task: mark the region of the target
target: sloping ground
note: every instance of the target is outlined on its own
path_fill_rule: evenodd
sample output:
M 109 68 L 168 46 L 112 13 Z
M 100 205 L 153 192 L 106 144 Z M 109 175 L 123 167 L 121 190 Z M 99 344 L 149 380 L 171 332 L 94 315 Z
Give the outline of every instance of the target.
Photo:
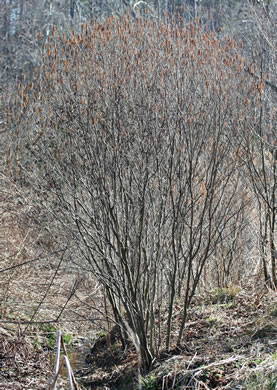
M 151 372 L 141 378 L 142 389 L 161 389 L 165 390 L 174 389 L 264 389 L 273 390 L 277 384 L 277 298 L 275 293 L 267 292 L 264 296 L 245 291 L 239 292 L 236 296 L 220 294 L 216 291 L 203 298 L 199 297 L 195 301 L 190 313 L 190 319 L 186 327 L 186 339 L 182 350 L 173 350 L 169 353 L 161 353 L 160 357 L 153 365 Z M 77 371 L 77 377 L 86 388 L 95 389 L 110 389 L 127 390 L 136 388 L 134 380 L 137 376 L 137 357 L 134 350 L 121 352 L 115 339 L 112 349 L 108 349 L 104 342 L 100 343 L 87 358 L 88 364 L 81 370 Z M 177 307 L 175 320 L 178 321 L 178 310 Z
M 203 297 L 197 296 L 190 312 L 190 317 L 186 327 L 186 336 L 182 349 L 175 349 L 167 353 L 161 352 L 160 357 L 154 363 L 150 373 L 144 373 L 141 379 L 142 389 L 229 389 L 236 390 L 264 389 L 273 390 L 277 384 L 277 296 L 272 292 L 258 295 L 247 291 L 238 291 L 236 295 L 216 290 Z M 14 323 L 0 326 L 0 389 L 26 390 L 31 389 L 44 389 L 52 375 L 51 361 L 53 357 L 50 341 L 55 339 L 54 328 L 52 336 L 47 335 L 44 327 L 38 326 L 27 329 L 25 336 Z M 86 335 L 86 327 L 81 323 L 79 334 L 75 323 L 75 334 L 72 339 L 74 356 L 79 353 L 78 369 L 75 370 L 75 376 L 81 388 L 104 390 L 132 390 L 137 388 L 137 355 L 131 345 L 124 352 L 121 349 L 115 332 L 112 338 L 112 343 L 108 348 L 105 336 L 101 335 L 94 341 Z M 80 336 L 87 337 L 91 347 L 91 353 L 87 353 L 87 345 L 83 351 L 74 347 L 76 341 L 80 340 Z M 66 379 L 59 379 L 58 389 L 67 388 Z M 179 320 L 179 305 L 175 306 L 175 326 Z

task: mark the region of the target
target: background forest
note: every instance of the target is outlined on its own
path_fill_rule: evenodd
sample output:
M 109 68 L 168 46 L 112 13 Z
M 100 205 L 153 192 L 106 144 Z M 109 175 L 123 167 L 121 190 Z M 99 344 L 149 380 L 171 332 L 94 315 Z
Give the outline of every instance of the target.
M 106 1 L 0 0 L 0 118 L 1 150 L 0 313 L 3 324 L 20 322 L 25 334 L 43 325 L 55 324 L 73 332 L 73 324 L 78 323 L 78 333 L 94 335 L 105 328 L 107 348 L 112 348 L 112 336 L 116 330 L 118 342 L 123 350 L 134 346 L 139 374 L 148 372 L 164 353 L 185 348 L 192 309 L 199 296 L 207 296 L 215 291 L 225 299 L 233 298 L 241 289 L 251 290 L 255 302 L 265 295 L 276 291 L 277 153 L 276 116 L 277 90 L 276 1 L 200 0 Z

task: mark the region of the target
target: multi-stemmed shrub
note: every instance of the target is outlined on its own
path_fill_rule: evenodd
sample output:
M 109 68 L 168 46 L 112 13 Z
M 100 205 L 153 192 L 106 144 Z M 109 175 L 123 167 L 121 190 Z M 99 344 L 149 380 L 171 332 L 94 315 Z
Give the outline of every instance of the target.
M 241 135 L 255 120 L 256 112 L 252 109 L 257 89 L 256 81 L 247 76 L 246 66 L 234 41 L 227 39 L 220 41 L 215 33 L 201 30 L 198 24 L 185 25 L 180 19 L 158 21 L 125 16 L 120 19 L 111 17 L 101 24 L 83 24 L 81 34 L 72 33 L 70 37 L 56 35 L 55 27 L 45 44 L 43 66 L 35 72 L 33 83 L 18 86 L 18 92 L 7 113 L 11 129 L 11 146 L 6 159 L 16 180 L 29 188 L 40 206 L 41 213 L 48 212 L 47 222 L 55 235 L 62 231 L 68 242 L 72 261 L 85 272 L 90 272 L 104 286 L 116 321 L 122 329 L 122 343 L 126 342 L 127 333 L 137 346 L 144 366 L 149 367 L 161 348 L 169 349 L 173 341 L 181 344 L 189 307 L 205 268 L 212 257 L 240 225 L 238 215 L 246 209 L 247 198 L 239 170 L 242 160 L 238 158 Z M 178 325 L 172 323 L 175 300 L 177 295 L 180 308 Z

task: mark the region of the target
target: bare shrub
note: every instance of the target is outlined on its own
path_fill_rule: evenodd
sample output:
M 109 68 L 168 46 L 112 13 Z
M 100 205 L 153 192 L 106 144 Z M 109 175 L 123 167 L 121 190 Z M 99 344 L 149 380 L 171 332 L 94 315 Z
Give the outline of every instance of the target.
M 264 280 L 268 285 L 276 289 L 277 285 L 276 266 L 277 253 L 276 248 L 276 203 L 277 177 L 276 164 L 277 156 L 276 123 L 277 83 L 276 81 L 277 39 L 275 26 L 276 22 L 276 4 L 272 2 L 249 2 L 247 8 L 248 12 L 244 30 L 245 51 L 251 60 L 251 64 L 248 68 L 248 74 L 256 82 L 257 100 L 256 108 L 257 120 L 252 125 L 244 128 L 243 133 L 244 140 L 241 146 L 240 157 L 246 169 L 244 173 L 245 181 L 252 193 L 256 203 L 255 210 L 256 224 L 258 232 L 257 246 L 263 270 Z
M 256 91 L 251 79 L 245 79 L 244 62 L 231 38 L 220 43 L 215 34 L 201 31 L 200 27 L 191 23 L 187 28 L 168 20 L 159 23 L 139 18 L 135 21 L 126 15 L 120 20 L 111 17 L 102 24 L 84 24 L 80 35 L 73 32 L 71 36 L 55 37 L 55 28 L 45 47 L 43 65 L 31 84 L 18 86 L 18 94 L 11 103 L 8 114 L 13 142 L 8 154 L 9 167 L 17 182 L 32 189 L 32 195 L 39 203 L 42 214 L 47 216 L 48 229 L 58 237 L 60 233 L 70 243 L 73 263 L 85 272 L 91 272 L 103 285 L 113 310 L 115 321 L 121 326 L 123 344 L 130 333 L 139 350 L 144 364 L 148 368 L 162 346 L 169 349 L 173 340 L 181 344 L 189 306 L 202 276 L 205 265 L 233 237 L 242 232 L 241 216 L 246 205 L 239 168 L 241 163 L 237 154 L 241 131 L 255 120 L 255 113 L 252 109 Z M 182 301 L 179 329 L 171 330 L 174 304 L 177 295 Z M 166 324 L 165 334 L 160 333 L 162 323 Z

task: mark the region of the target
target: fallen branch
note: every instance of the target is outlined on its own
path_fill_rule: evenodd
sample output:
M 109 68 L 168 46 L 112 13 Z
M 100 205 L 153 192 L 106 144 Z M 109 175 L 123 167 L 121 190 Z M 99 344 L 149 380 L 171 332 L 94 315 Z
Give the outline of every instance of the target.
M 230 358 L 211 363 L 205 366 L 203 366 L 193 369 L 186 371 L 185 376 L 189 375 L 193 375 L 195 376 L 200 375 L 203 371 L 208 370 L 214 367 L 221 366 L 231 363 L 235 361 L 241 360 L 245 359 L 245 356 L 232 356 Z

